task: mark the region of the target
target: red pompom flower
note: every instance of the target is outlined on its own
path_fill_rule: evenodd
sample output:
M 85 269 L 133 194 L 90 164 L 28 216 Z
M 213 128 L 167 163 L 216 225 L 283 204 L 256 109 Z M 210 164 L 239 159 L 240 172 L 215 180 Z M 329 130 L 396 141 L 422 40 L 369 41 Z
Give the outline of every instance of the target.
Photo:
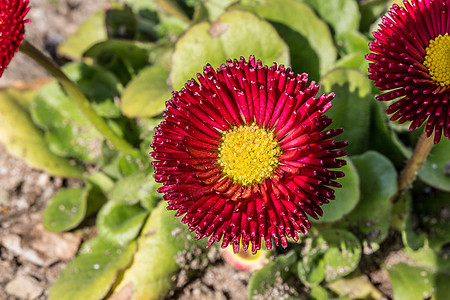
M 386 112 L 392 114 L 391 119 L 402 123 L 411 121 L 410 130 L 414 130 L 426 121 L 426 131 L 428 136 L 435 132 L 434 142 L 438 143 L 442 135 L 450 138 L 450 106 L 449 102 L 450 90 L 450 17 L 449 12 L 450 0 L 404 0 L 404 8 L 395 4 L 383 18 L 378 31 L 374 33 L 375 41 L 368 45 L 372 52 L 365 57 L 372 62 L 369 66 L 369 77 L 380 90 L 388 91 L 376 97 L 379 101 L 397 100 L 389 106 Z
M 342 129 L 323 130 L 333 122 L 324 114 L 330 107 L 335 94 L 316 96 L 319 87 L 313 82 L 308 86 L 307 74 L 296 75 L 288 68 L 274 64 L 269 68 L 251 56 L 248 63 L 244 59 L 229 61 L 215 72 L 210 65 L 204 67 L 203 75 L 197 74 L 200 85 L 193 78 L 166 103 L 167 109 L 163 115 L 165 119 L 156 129 L 152 154 L 156 181 L 164 184 L 159 190 L 168 202 L 168 209 L 177 211 L 177 216 L 185 215 L 182 221 L 188 224 L 191 231 L 196 230 L 196 239 L 211 236 L 207 247 L 223 238 L 222 247 L 232 244 L 235 252 L 239 251 L 240 241 L 245 252 L 251 242 L 253 254 L 261 248 L 261 238 L 265 241 L 266 247 L 271 250 L 273 237 L 276 245 L 287 246 L 287 237 L 298 240 L 298 232 L 305 233 L 310 226 L 306 213 L 315 218 L 323 213 L 320 206 L 334 198 L 334 191 L 331 187 L 341 187 L 335 180 L 345 173 L 332 169 L 344 166 L 345 160 L 336 158 L 346 155 L 346 151 L 340 150 L 348 142 L 337 142 L 331 139 L 340 134 Z
M 27 0 L 1 0 L 0 3 L 0 72 L 0 78 L 4 71 L 18 49 L 24 38 L 24 30 L 25 32 L 24 24 L 29 22 L 29 20 L 25 18 L 30 8 L 28 7 L 29 1 Z

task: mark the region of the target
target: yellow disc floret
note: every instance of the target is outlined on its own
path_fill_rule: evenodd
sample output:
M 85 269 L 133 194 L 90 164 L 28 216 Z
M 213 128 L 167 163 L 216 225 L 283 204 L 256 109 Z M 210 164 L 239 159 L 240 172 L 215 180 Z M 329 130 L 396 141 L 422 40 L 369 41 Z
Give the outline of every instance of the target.
M 219 148 L 219 157 L 218 162 L 223 169 L 223 173 L 231 178 L 235 181 L 245 186 L 255 183 L 261 183 L 263 180 L 271 175 L 278 164 L 278 157 L 281 153 L 279 146 L 272 133 L 260 128 L 254 123 L 249 126 L 242 126 L 236 127 L 224 133 L 221 146 Z
M 450 37 L 447 32 L 444 36 L 440 35 L 434 39 L 430 41 L 429 45 L 426 49 L 426 53 L 425 60 L 423 64 L 429 69 L 429 73 L 433 81 L 434 81 L 442 86 L 450 86 Z

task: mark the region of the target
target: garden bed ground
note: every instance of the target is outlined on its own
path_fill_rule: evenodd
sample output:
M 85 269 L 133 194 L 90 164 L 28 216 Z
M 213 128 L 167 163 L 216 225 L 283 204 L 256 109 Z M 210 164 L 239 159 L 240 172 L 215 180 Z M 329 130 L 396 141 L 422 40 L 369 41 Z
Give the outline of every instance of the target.
M 57 234 L 46 232 L 42 225 L 41 214 L 48 199 L 62 187 L 80 185 L 78 181 L 52 177 L 45 173 L 32 169 L 20 160 L 6 153 L 5 148 L 0 143 L 0 300 L 25 299 L 46 299 L 49 287 L 64 267 L 76 253 L 82 241 L 95 235 L 95 227 L 91 224 L 86 224 L 82 228 L 69 233 Z M 27 25 L 27 38 L 55 58 L 55 47 L 66 37 L 75 31 L 84 18 L 106 4 L 108 0 L 30 0 L 32 8 L 29 17 L 33 23 Z M 191 273 L 193 261 L 186 265 L 178 275 L 176 288 L 166 297 L 171 299 L 247 299 L 247 283 L 251 273 L 236 270 L 222 261 L 216 247 L 209 252 L 209 264 L 202 267 L 197 267 L 193 277 L 187 278 Z M 392 297 L 392 291 L 385 271 L 379 269 L 380 264 L 400 260 L 395 251 L 400 248 L 401 241 L 397 235 L 392 234 L 382 245 L 382 249 L 374 254 L 364 257 L 361 264 L 361 271 L 388 299 Z M 46 78 L 47 74 L 22 54 L 18 53 L 0 80 L 0 88 Z M 281 283 L 272 290 L 272 297 L 281 298 L 286 287 Z

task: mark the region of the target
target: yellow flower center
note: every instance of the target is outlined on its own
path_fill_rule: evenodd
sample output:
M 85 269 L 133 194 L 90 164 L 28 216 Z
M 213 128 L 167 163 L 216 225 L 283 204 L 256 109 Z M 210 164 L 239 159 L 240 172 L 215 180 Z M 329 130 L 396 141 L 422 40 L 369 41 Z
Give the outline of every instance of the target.
M 429 45 L 426 49 L 426 54 L 424 64 L 429 70 L 429 74 L 434 81 L 442 86 L 450 86 L 450 37 L 447 32 L 444 36 L 440 35 L 434 39 L 430 41 Z
M 219 149 L 219 157 L 218 162 L 223 169 L 223 173 L 230 177 L 236 182 L 240 182 L 244 187 L 254 183 L 261 183 L 263 180 L 271 175 L 278 164 L 278 157 L 281 153 L 278 143 L 274 139 L 273 133 L 269 132 L 259 127 L 254 123 L 249 126 L 242 126 L 236 127 L 224 133 L 223 137 L 223 141 Z

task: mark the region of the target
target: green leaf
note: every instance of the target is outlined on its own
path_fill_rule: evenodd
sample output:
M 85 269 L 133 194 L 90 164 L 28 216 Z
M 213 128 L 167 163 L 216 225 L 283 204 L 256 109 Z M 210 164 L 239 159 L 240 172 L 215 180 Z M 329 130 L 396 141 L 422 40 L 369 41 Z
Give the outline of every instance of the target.
M 333 222 L 341 219 L 345 215 L 352 211 L 357 204 L 360 197 L 359 184 L 360 180 L 357 171 L 350 158 L 346 157 L 347 165 L 344 166 L 339 170 L 345 173 L 345 177 L 336 180 L 342 185 L 342 188 L 335 188 L 335 200 L 329 201 L 331 203 L 325 204 L 321 207 L 323 211 L 323 216 L 316 220 L 312 218 L 308 219 L 314 223 Z
M 354 30 L 352 31 L 346 31 L 341 33 L 337 36 L 339 48 L 340 48 L 342 52 L 346 54 L 355 52 L 359 52 L 368 53 L 369 49 L 368 45 L 370 41 L 369 41 L 367 37 L 358 31 Z M 365 58 L 365 55 L 362 55 L 361 59 L 367 61 Z M 366 74 L 368 71 L 368 67 L 364 71 Z
M 208 19 L 211 23 L 212 22 L 216 21 L 219 16 L 224 13 L 227 8 L 228 7 L 235 2 L 237 1 L 234 0 L 204 0 L 206 1 L 202 1 L 200 5 L 204 5 L 207 11 Z
M 370 130 L 370 149 L 374 150 L 382 154 L 391 160 L 397 168 L 403 168 L 405 161 L 405 156 L 400 149 L 397 136 L 395 132 L 390 129 L 389 122 L 390 122 L 384 110 L 384 104 L 378 101 L 372 101 L 371 107 Z
M 148 65 L 149 57 L 149 50 L 142 45 L 133 41 L 128 40 L 110 39 L 109 40 L 95 44 L 84 53 L 85 57 L 93 58 L 96 64 L 115 74 L 123 85 L 127 84 L 142 68 Z
M 144 69 L 128 84 L 122 96 L 121 107 L 123 114 L 131 118 L 140 117 L 153 117 L 162 113 L 165 108 L 165 102 L 171 98 L 171 90 L 168 84 L 169 71 L 165 68 L 161 66 L 155 65 Z
M 378 25 L 377 19 L 381 16 L 380 15 L 386 12 L 388 8 L 388 1 L 384 0 L 366 0 L 362 1 L 359 1 L 359 5 L 361 14 L 361 18 L 360 31 L 365 32 L 370 31 L 370 27 L 375 21 Z
M 112 200 L 117 201 L 131 205 L 141 202 L 141 205 L 149 210 L 153 209 L 153 208 L 161 196 L 156 192 L 160 185 L 156 183 L 153 177 L 153 170 L 142 170 L 125 177 L 118 181 L 116 183 L 113 189 L 108 193 L 108 198 Z
M 58 52 L 61 56 L 65 56 L 74 60 L 78 60 L 82 58 L 83 53 L 93 45 L 99 42 L 107 39 L 107 34 L 105 24 L 105 10 L 101 9 L 96 13 L 87 18 L 82 25 L 80 25 L 75 33 L 70 36 L 62 43 L 58 47 Z
M 349 231 L 338 229 L 331 229 L 321 233 L 313 238 L 311 244 L 306 244 L 301 255 L 302 259 L 298 265 L 298 274 L 303 283 L 308 284 L 320 284 L 319 277 L 314 275 L 320 272 L 324 272 L 323 278 L 328 282 L 334 281 L 347 275 L 354 271 L 358 265 L 361 257 L 361 245 L 357 238 Z
M 121 293 L 130 292 L 130 298 L 138 300 L 149 299 L 158 299 L 165 295 L 170 289 L 173 282 L 172 278 L 179 269 L 176 259 L 177 253 L 189 248 L 189 240 L 194 238 L 190 235 L 186 234 L 186 231 L 180 229 L 186 227 L 174 216 L 175 212 L 166 210 L 166 202 L 162 201 L 152 212 L 143 228 L 140 236 L 137 241 L 139 251 L 135 254 L 132 265 L 125 270 L 114 290 L 113 297 Z
M 441 250 L 441 247 L 450 242 L 450 193 L 439 191 L 424 195 L 422 195 L 413 201 L 413 215 L 418 216 L 420 232 L 425 233 L 428 238 L 429 246 L 437 251 Z
M 57 232 L 66 231 L 75 228 L 83 221 L 85 217 L 97 211 L 106 200 L 100 189 L 92 185 L 88 185 L 84 188 L 68 188 L 60 190 L 59 192 L 50 199 L 43 213 L 43 222 L 44 226 L 47 230 Z
M 362 275 L 354 277 L 353 278 L 350 274 L 349 278 L 341 278 L 335 281 L 328 283 L 327 286 L 328 288 L 341 297 L 346 295 L 350 299 L 383 299 L 383 296 L 380 292 L 371 282 L 366 275 Z
M 335 69 L 325 75 L 321 80 L 321 87 L 318 94 L 334 92 L 337 95 L 333 101 L 333 106 L 327 111 L 327 115 L 333 119 L 333 127 L 342 127 L 344 131 L 340 138 L 349 142 L 349 144 L 346 148 L 350 155 L 360 154 L 366 151 L 368 147 L 369 137 L 370 112 L 371 102 L 375 101 L 371 92 L 371 83 L 365 74 L 355 69 Z
M 291 65 L 294 71 L 298 73 L 308 73 L 310 79 L 318 81 L 321 75 L 323 75 L 333 67 L 337 57 L 337 51 L 335 47 L 331 33 L 326 23 L 316 15 L 309 5 L 295 0 L 270 0 L 254 1 L 251 0 L 247 1 L 242 1 L 244 5 L 233 6 L 233 8 L 245 9 L 254 12 L 259 16 L 270 21 L 276 29 L 281 37 L 285 40 L 291 50 Z
M 390 199 L 397 190 L 397 173 L 395 167 L 387 158 L 375 151 L 369 151 L 362 155 L 352 157 L 352 160 L 358 171 L 360 182 L 360 187 L 361 195 L 360 200 L 355 208 L 350 214 L 346 216 L 343 222 L 350 228 L 352 228 L 364 235 L 364 239 L 370 242 L 380 243 L 386 238 L 389 231 L 391 206 Z
M 98 215 L 97 220 L 97 228 L 100 236 L 104 237 L 107 240 L 122 246 L 126 245 L 136 238 L 148 214 L 147 210 L 138 204 L 132 205 L 114 201 L 110 201 L 103 206 Z
M 369 63 L 365 58 L 366 52 L 357 51 L 343 56 L 336 62 L 335 67 L 338 68 L 344 68 L 357 69 L 362 72 L 366 72 L 368 71 Z
M 407 191 L 407 194 L 394 205 L 391 219 L 396 218 L 401 222 L 401 226 L 402 238 L 404 245 L 414 250 L 417 250 L 421 248 L 425 245 L 426 238 L 425 234 L 414 231 L 417 226 L 417 222 L 413 222 L 418 218 L 414 214 L 412 207 L 412 202 L 411 193 Z M 391 224 L 393 224 L 393 221 L 391 220 Z M 400 212 L 397 215 L 396 212 Z
M 438 144 L 434 145 L 428 157 L 419 174 L 419 178 L 426 183 L 440 190 L 450 192 L 450 140 L 446 138 L 442 138 Z
M 81 299 L 86 300 L 103 299 L 107 294 L 116 280 L 119 272 L 129 264 L 136 250 L 136 243 L 134 242 L 126 247 L 120 247 L 99 237 L 97 237 L 84 244 L 78 256 L 73 260 L 69 264 L 62 272 L 49 291 L 49 300 L 62 300 Z
M 359 22 L 361 18 L 358 5 L 356 0 L 335 0 L 331 1 L 327 0 L 301 0 L 309 4 L 317 11 L 321 18 L 331 25 L 334 30 L 337 34 L 354 30 L 358 30 L 359 26 Z
M 389 276 L 392 284 L 395 300 L 412 300 L 435 299 L 446 299 L 450 293 L 450 287 L 447 282 L 450 282 L 450 277 L 448 274 L 439 272 L 435 273 L 424 267 L 412 266 L 405 263 L 398 263 L 388 269 Z
M 278 256 L 275 260 L 256 272 L 251 278 L 248 287 L 248 299 L 255 299 L 259 296 L 262 296 L 262 298 L 267 299 L 267 296 L 265 296 L 266 291 L 273 287 L 277 281 L 281 279 L 282 282 L 287 277 L 288 273 L 289 267 L 295 263 L 297 259 L 297 255 L 293 250 L 285 255 Z
M 60 157 L 51 152 L 45 140 L 44 135 L 33 123 L 27 111 L 24 107 L 28 106 L 26 98 L 30 95 L 21 97 L 13 92 L 8 91 L 0 92 L 0 142 L 4 144 L 8 152 L 15 156 L 23 159 L 32 166 L 38 169 L 44 170 L 55 176 L 70 177 L 81 178 L 83 173 L 80 169 L 70 164 L 68 160 Z
M 56 82 L 51 82 L 43 87 L 36 96 L 32 104 L 31 109 L 32 117 L 36 123 L 45 129 L 45 136 L 51 150 L 60 156 L 69 157 L 73 157 L 86 162 L 96 162 L 101 154 L 101 145 L 104 140 L 103 136 L 91 125 L 73 102 Z M 93 67 L 78 63 L 73 63 L 63 67 L 69 77 L 79 84 L 80 88 L 92 102 L 94 107 L 101 115 L 108 116 L 117 116 L 119 113 L 112 99 L 118 95 L 117 86 L 117 82 L 112 75 Z
M 209 63 L 216 68 L 222 64 L 226 63 L 226 59 L 237 59 L 241 56 L 247 59 L 250 55 L 254 55 L 264 63 L 270 65 L 275 61 L 281 64 L 285 64 L 289 63 L 289 51 L 287 46 L 277 33 L 275 29 L 267 22 L 248 12 L 238 11 L 233 11 L 223 14 L 218 21 L 212 24 L 205 22 L 200 23 L 192 27 L 181 36 L 176 45 L 172 58 L 172 67 L 170 75 L 170 79 L 173 89 L 177 90 L 181 89 L 188 80 L 195 77 L 197 73 L 202 72 L 204 66 Z

